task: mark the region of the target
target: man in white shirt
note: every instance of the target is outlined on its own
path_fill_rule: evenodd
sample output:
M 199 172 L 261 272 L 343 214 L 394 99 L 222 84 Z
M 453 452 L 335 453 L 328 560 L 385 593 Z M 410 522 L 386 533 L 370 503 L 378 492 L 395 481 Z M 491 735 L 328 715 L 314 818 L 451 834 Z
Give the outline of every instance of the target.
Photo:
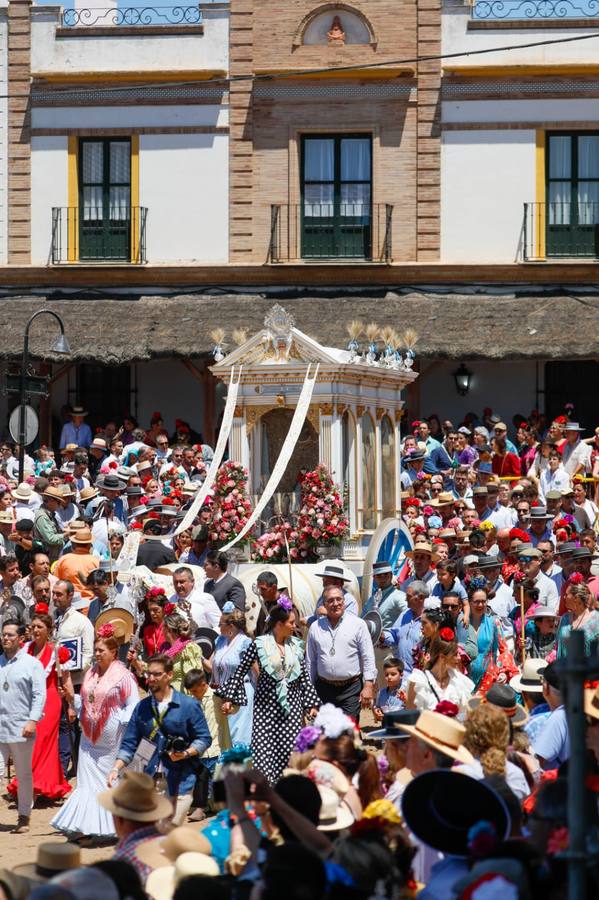
M 191 617 L 198 627 L 207 627 L 218 631 L 221 614 L 220 609 L 213 596 L 195 587 L 195 579 L 191 569 L 182 565 L 173 572 L 173 584 L 175 592 L 170 600 L 183 609 L 186 615 L 186 605 L 189 604 Z
M 75 692 L 79 694 L 84 676 L 92 661 L 94 645 L 94 629 L 90 620 L 84 615 L 73 608 L 74 588 L 72 582 L 65 580 L 60 580 L 55 583 L 52 593 L 56 624 L 56 643 L 71 638 L 82 638 L 82 668 L 70 670 L 71 677 Z M 66 775 L 71 757 L 71 741 L 69 737 L 69 726 L 74 739 L 78 726 L 76 721 L 69 725 L 63 711 L 59 727 L 59 752 L 63 769 Z
M 539 592 L 538 605 L 549 607 L 553 613 L 557 614 L 559 607 L 559 595 L 554 581 L 541 571 L 542 553 L 536 548 L 522 549 L 518 554 L 518 558 L 519 564 L 528 579 L 533 579 Z
M 568 422 L 565 426 L 565 432 L 566 442 L 563 447 L 562 452 L 562 463 L 566 471 L 571 478 L 578 473 L 584 474 L 591 466 L 591 456 L 592 450 L 591 446 L 582 441 L 580 437 L 583 430 L 577 422 Z

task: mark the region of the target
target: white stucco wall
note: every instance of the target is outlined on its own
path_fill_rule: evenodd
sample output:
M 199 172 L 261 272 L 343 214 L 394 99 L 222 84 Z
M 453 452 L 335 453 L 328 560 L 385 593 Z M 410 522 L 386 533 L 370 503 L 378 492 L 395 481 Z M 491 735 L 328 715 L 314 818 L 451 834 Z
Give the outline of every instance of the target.
M 32 110 L 32 128 L 68 129 L 83 128 L 130 128 L 132 132 L 137 128 L 151 127 L 224 126 L 228 125 L 228 110 L 218 105 L 184 105 L 166 105 L 74 107 L 37 107 Z
M 521 249 L 523 212 L 523 204 L 535 200 L 535 132 L 531 130 L 482 130 L 443 133 L 441 160 L 441 258 L 443 262 L 514 262 L 519 258 Z
M 544 20 L 539 20 L 538 28 L 467 30 L 471 9 L 469 5 L 453 7 L 446 2 L 443 9 L 442 26 L 442 47 L 443 53 L 488 49 L 546 41 L 550 39 L 580 36 L 587 38 L 594 32 L 599 31 L 599 21 L 596 29 L 568 27 L 565 21 L 559 30 L 544 28 Z M 464 66 L 531 65 L 548 64 L 555 65 L 565 63 L 577 64 L 586 63 L 597 65 L 597 40 L 584 40 L 569 43 L 557 44 L 505 51 L 490 52 L 476 57 L 451 59 L 443 62 L 444 67 Z
M 52 207 L 64 207 L 68 205 L 68 137 L 64 136 L 45 136 L 32 138 L 31 173 L 31 260 L 33 265 L 46 265 L 49 261 L 51 249 L 52 221 Z M 62 238 L 66 243 L 66 232 Z
M 140 135 L 140 202 L 148 208 L 147 235 L 147 257 L 149 262 L 176 261 L 226 262 L 228 258 L 228 135 L 183 134 L 179 135 Z
M 484 407 L 489 406 L 503 418 L 512 434 L 512 417 L 518 413 L 526 417 L 537 405 L 544 406 L 543 394 L 537 402 L 535 362 L 529 361 L 508 361 L 502 362 L 470 361 L 466 359 L 465 364 L 473 374 L 470 390 L 467 396 L 462 397 L 457 393 L 453 373 L 460 365 L 455 361 L 446 361 L 429 368 L 430 362 L 423 363 L 418 382 L 420 394 L 420 415 L 425 416 L 436 413 L 442 418 L 448 418 L 455 423 L 460 423 L 467 412 L 474 411 L 480 415 Z M 539 389 L 543 388 L 544 365 L 539 363 Z M 484 352 L 484 348 L 478 348 L 479 352 Z M 484 302 L 493 302 L 486 298 Z
M 107 35 L 98 37 L 85 35 L 85 28 L 80 28 L 71 36 L 55 38 L 55 29 L 59 19 L 57 7 L 34 7 L 32 23 L 32 72 L 87 72 L 126 71 L 228 70 L 228 8 L 203 8 L 204 34 L 184 34 L 119 36 L 119 27 L 107 28 Z

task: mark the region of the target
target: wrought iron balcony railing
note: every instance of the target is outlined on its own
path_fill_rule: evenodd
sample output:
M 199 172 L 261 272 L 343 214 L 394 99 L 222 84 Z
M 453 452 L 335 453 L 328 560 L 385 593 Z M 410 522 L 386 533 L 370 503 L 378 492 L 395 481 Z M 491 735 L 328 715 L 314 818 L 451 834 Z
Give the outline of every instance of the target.
M 62 11 L 61 26 L 67 28 L 92 27 L 116 27 L 170 25 L 198 25 L 202 23 L 202 14 L 200 6 L 142 6 L 117 8 L 113 7 L 91 8 L 68 8 Z
M 580 200 L 576 202 L 539 202 L 525 203 L 522 236 L 523 257 L 525 261 L 552 258 L 599 258 L 599 202 Z
M 146 236 L 147 208 L 107 204 L 99 207 L 53 207 L 52 214 L 51 260 L 53 264 L 83 262 L 124 262 L 143 265 L 146 261 Z
M 599 0 L 581 0 L 577 2 L 573 0 L 476 0 L 472 6 L 472 18 L 479 21 L 528 20 L 599 18 Z
M 393 206 L 389 204 L 367 204 L 362 202 L 337 201 L 328 203 L 305 202 L 297 205 L 276 204 L 271 206 L 270 240 L 267 261 L 271 263 L 305 260 L 347 260 L 392 263 L 392 251 Z

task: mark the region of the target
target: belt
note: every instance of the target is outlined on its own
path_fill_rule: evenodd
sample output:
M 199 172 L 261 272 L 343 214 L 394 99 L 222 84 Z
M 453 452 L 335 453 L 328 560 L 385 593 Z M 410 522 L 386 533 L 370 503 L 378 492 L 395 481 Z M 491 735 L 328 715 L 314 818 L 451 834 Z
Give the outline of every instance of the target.
M 342 687 L 351 684 L 355 683 L 361 679 L 361 675 L 356 675 L 346 679 L 338 680 L 331 680 L 323 678 L 318 676 L 317 680 L 325 684 L 335 687 Z

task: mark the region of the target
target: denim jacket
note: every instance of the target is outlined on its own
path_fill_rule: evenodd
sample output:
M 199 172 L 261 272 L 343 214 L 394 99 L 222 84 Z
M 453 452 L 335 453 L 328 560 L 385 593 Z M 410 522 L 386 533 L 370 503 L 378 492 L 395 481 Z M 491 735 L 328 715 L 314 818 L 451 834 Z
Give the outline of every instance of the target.
M 188 748 L 193 747 L 201 757 L 211 743 L 211 736 L 201 705 L 193 698 L 173 690 L 171 699 L 165 714 L 161 721 L 161 729 L 156 730 L 156 706 L 152 696 L 147 696 L 138 703 L 128 724 L 117 757 L 127 764 L 131 761 L 142 738 L 150 739 L 157 748 L 145 771 L 153 776 L 161 761 L 167 781 L 169 796 L 188 793 L 193 790 L 197 768 L 197 756 L 173 763 L 165 751 L 167 736 L 181 736 L 186 740 Z

